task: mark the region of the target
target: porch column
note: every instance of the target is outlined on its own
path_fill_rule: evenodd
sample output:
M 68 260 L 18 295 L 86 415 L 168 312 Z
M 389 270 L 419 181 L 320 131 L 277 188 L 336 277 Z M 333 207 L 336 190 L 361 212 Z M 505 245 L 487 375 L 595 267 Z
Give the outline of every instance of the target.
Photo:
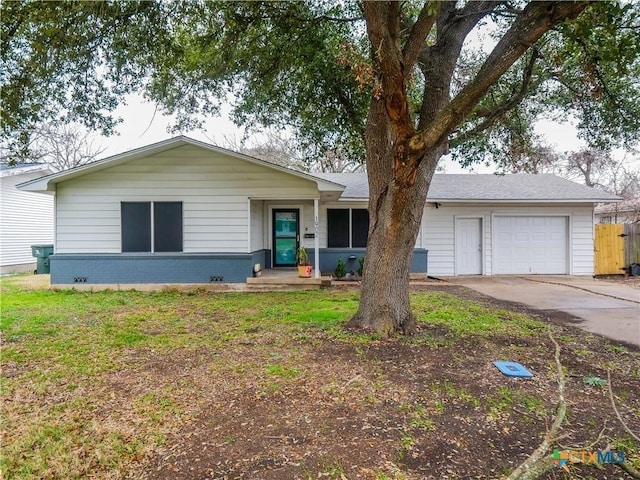
M 247 212 L 247 253 L 251 253 L 251 197 L 246 200 L 248 201 Z
M 321 274 L 320 270 L 319 257 L 320 259 L 319 250 L 319 199 L 315 198 L 314 201 L 314 225 L 315 229 L 314 234 L 314 252 L 315 278 L 319 279 Z

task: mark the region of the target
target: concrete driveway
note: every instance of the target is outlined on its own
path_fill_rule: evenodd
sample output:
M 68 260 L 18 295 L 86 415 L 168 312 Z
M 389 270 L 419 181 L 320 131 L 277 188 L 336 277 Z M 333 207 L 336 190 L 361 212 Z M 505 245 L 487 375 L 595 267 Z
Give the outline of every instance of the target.
M 498 299 L 521 303 L 539 310 L 556 310 L 565 312 L 581 320 L 576 324 L 579 328 L 608 337 L 612 339 L 640 346 L 640 290 L 630 286 L 587 277 L 553 276 L 504 276 L 488 277 L 471 276 L 446 279 L 452 283 L 462 285 Z

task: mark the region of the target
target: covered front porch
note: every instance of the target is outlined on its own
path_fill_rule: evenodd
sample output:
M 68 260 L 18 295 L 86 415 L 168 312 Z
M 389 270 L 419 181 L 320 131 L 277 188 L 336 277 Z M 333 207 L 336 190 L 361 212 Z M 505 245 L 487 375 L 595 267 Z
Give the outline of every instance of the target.
M 308 249 L 310 263 L 315 266 L 320 265 L 320 198 L 271 199 L 265 198 L 250 198 L 249 203 L 249 228 L 248 243 L 249 253 L 264 251 L 264 262 L 261 266 L 262 270 L 271 272 L 263 277 L 266 282 L 274 282 L 285 277 L 297 278 L 297 253 L 300 246 Z M 314 268 L 313 279 L 317 281 L 321 280 L 321 269 Z

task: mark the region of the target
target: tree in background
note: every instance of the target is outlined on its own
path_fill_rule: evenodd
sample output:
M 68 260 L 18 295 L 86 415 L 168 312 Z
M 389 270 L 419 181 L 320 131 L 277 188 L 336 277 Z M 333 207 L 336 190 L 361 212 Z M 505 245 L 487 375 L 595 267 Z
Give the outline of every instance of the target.
M 239 152 L 289 168 L 305 172 L 320 172 L 335 173 L 364 171 L 364 164 L 338 152 L 325 150 L 321 155 L 315 155 L 310 152 L 301 151 L 300 146 L 291 136 L 270 130 L 266 134 L 265 138 L 258 141 L 245 142 L 233 137 L 224 137 L 221 146 L 234 151 Z
M 519 148 L 515 145 L 511 145 L 508 158 L 499 162 L 497 166 L 497 172 L 501 174 L 506 173 L 532 173 L 536 174 L 547 173 L 562 175 L 564 167 L 561 162 L 561 154 L 551 147 L 543 143 L 539 143 L 535 145 L 530 145 L 525 148 Z M 487 167 L 492 163 L 487 162 Z
M 97 144 L 91 133 L 84 130 L 79 126 L 63 125 L 57 127 L 50 125 L 37 127 L 29 136 L 29 144 L 18 149 L 5 145 L 1 148 L 3 161 L 11 165 L 23 163 L 46 163 L 51 166 L 53 170 L 58 171 L 67 170 L 93 161 L 107 149 Z
M 269 130 L 266 134 L 263 133 L 264 138 L 258 142 L 248 141 L 245 138 L 239 139 L 235 136 L 229 136 L 225 135 L 221 141 L 217 141 L 214 139 L 208 139 L 213 143 L 232 151 L 241 153 L 292 169 L 307 172 L 309 171 L 309 166 L 294 140 Z
M 442 155 L 449 150 L 463 163 L 508 158 L 509 152 L 523 150 L 533 143 L 532 127 L 539 115 L 573 115 L 590 146 L 605 147 L 636 142 L 640 124 L 640 44 L 638 3 L 570 1 L 519 2 L 503 1 L 438 2 L 433 1 L 359 2 L 320 0 L 312 2 L 4 2 L 2 16 L 2 129 L 4 137 L 28 140 L 31 127 L 44 119 L 80 122 L 109 134 L 118 122 L 110 114 L 127 92 L 142 91 L 166 111 L 178 115 L 177 129 L 197 127 L 205 116 L 218 113 L 220 103 L 231 93 L 235 99 L 233 118 L 240 125 L 289 128 L 301 148 L 319 156 L 335 151 L 354 161 L 366 161 L 369 184 L 369 231 L 366 262 L 359 308 L 349 325 L 374 330 L 386 336 L 395 332 L 412 333 L 417 326 L 409 302 L 409 270 L 429 185 Z M 485 41 L 479 47 L 471 38 L 484 32 Z
M 501 168 L 502 172 L 517 173 L 551 173 L 628 199 L 640 197 L 640 168 L 632 166 L 635 162 L 629 161 L 626 157 L 616 158 L 606 151 L 587 149 L 571 152 L 558 152 L 549 146 L 539 145 L 524 152 L 519 152 L 510 157 L 508 162 L 503 162 Z
M 80 166 L 95 160 L 107 148 L 97 144 L 91 133 L 84 130 L 77 126 L 69 125 L 63 125 L 58 127 L 52 126 L 44 126 L 35 131 L 35 147 L 39 153 L 40 161 L 47 163 L 55 170 L 59 171 L 66 170 Z
M 563 172 L 566 177 L 581 182 L 588 186 L 600 189 L 627 199 L 640 196 L 640 170 L 627 165 L 626 159 L 616 159 L 606 152 L 594 150 L 581 150 L 576 152 L 569 152 L 564 155 L 562 160 Z

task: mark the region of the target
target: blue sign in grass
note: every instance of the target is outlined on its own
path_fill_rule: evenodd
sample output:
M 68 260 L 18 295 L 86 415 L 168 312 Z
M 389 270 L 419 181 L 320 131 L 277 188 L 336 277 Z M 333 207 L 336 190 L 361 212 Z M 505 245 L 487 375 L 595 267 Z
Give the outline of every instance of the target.
M 517 362 L 501 361 L 494 361 L 493 363 L 504 375 L 512 377 L 523 377 L 528 378 L 534 375 L 523 366 Z

